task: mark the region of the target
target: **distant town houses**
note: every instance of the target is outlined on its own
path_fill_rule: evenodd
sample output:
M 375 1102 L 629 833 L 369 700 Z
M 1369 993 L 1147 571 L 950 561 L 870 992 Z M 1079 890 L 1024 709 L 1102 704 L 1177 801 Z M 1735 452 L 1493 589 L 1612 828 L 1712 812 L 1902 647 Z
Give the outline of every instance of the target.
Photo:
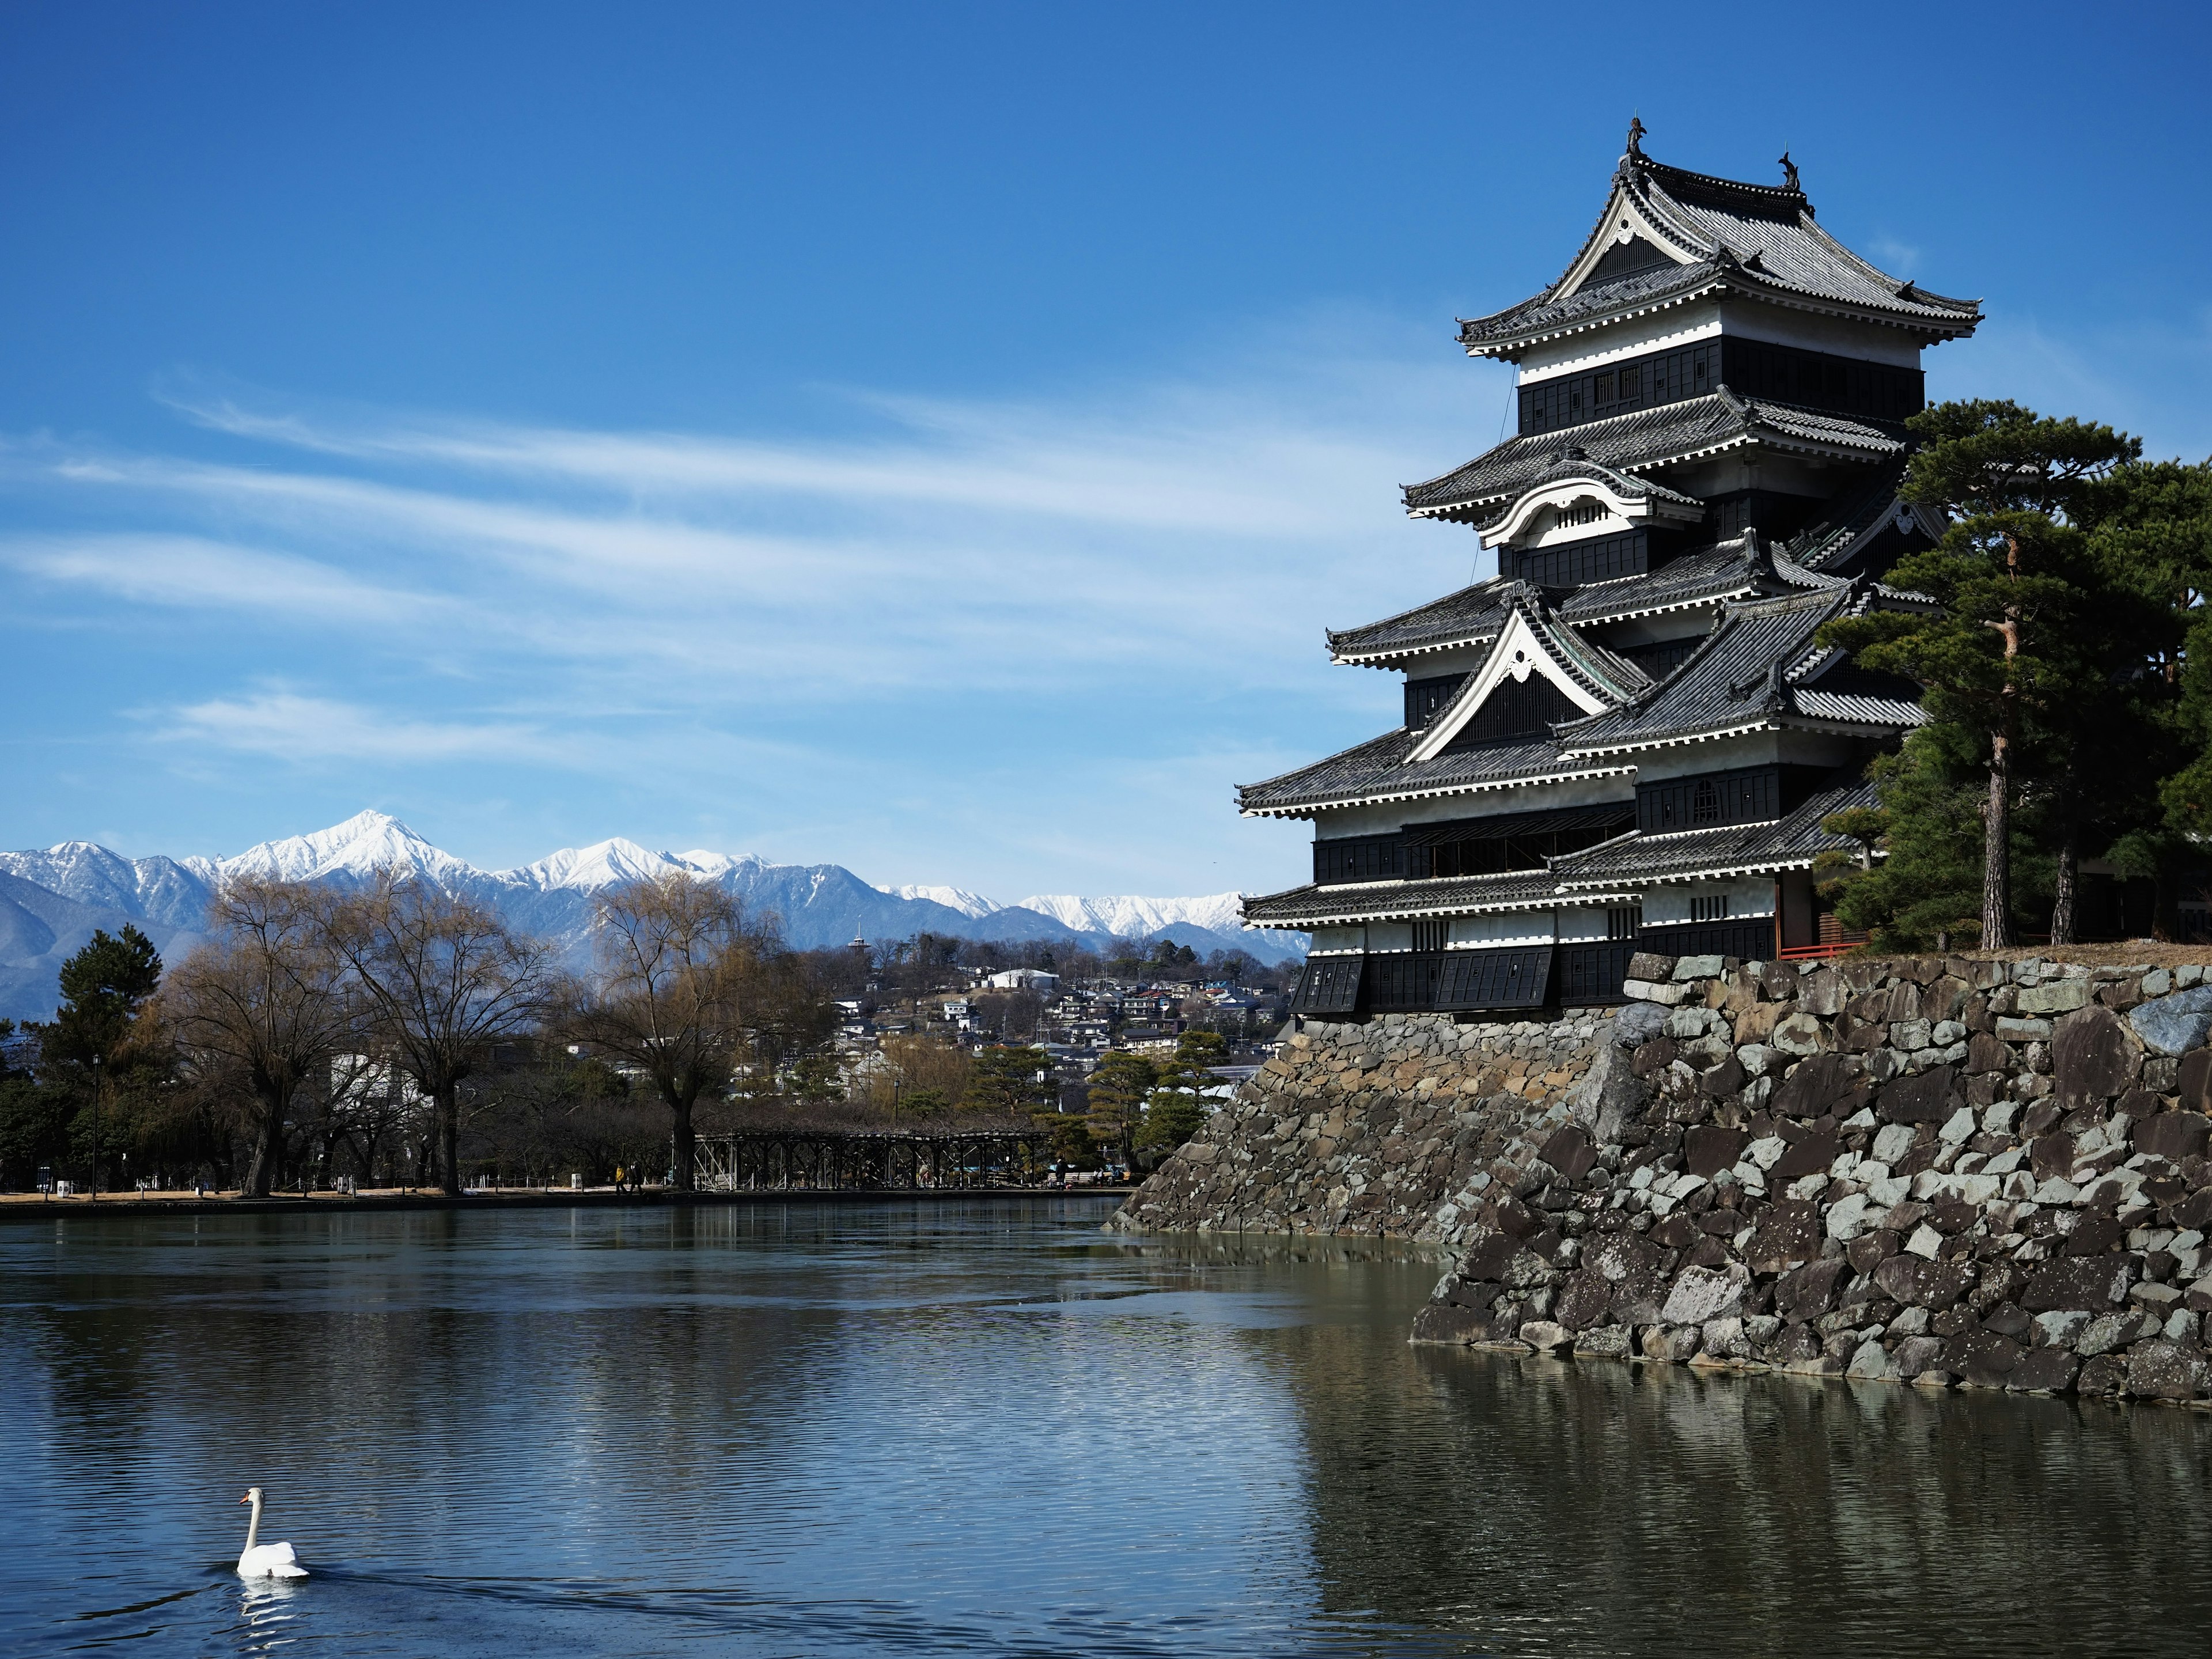
M 848 1097 L 865 1097 L 885 1091 L 897 1069 L 885 1056 L 884 1044 L 919 1039 L 970 1055 L 999 1044 L 1032 1044 L 1042 1049 L 1050 1060 L 1052 1080 L 1078 1110 L 1085 1081 L 1107 1055 L 1119 1050 L 1157 1060 L 1173 1053 L 1187 1031 L 1218 1031 L 1228 1044 L 1231 1063 L 1216 1069 L 1220 1085 L 1199 1091 L 1209 1109 L 1272 1054 L 1273 1036 L 1287 1016 L 1295 964 L 1287 972 L 1262 975 L 1283 983 L 1246 985 L 1232 975 L 1201 981 L 1111 975 L 1074 977 L 1046 967 L 952 969 L 959 986 L 908 994 L 872 971 L 864 988 L 836 1000 L 839 1065 Z

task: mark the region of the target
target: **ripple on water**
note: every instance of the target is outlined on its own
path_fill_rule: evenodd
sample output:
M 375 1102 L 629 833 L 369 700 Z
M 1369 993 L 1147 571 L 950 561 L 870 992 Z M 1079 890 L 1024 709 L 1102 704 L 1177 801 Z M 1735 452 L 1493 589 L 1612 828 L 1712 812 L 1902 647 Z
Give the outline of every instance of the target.
M 1100 1237 L 1097 1200 L 963 1205 L 155 1218 L 0 1229 L 0 1427 L 17 1477 L 0 1519 L 0 1586 L 11 1651 L 259 1652 L 295 1646 L 352 1654 L 1570 1654 L 1895 1653 L 1901 1646 L 1978 1650 L 2185 1652 L 2207 1608 L 2194 1554 L 2212 1505 L 2212 1425 L 2197 1414 L 1508 1359 L 1407 1346 L 1403 1334 L 1435 1267 L 1403 1251 Z M 243 1584 L 232 1572 L 248 1482 L 270 1489 L 267 1535 L 291 1540 L 314 1576 L 300 1584 Z

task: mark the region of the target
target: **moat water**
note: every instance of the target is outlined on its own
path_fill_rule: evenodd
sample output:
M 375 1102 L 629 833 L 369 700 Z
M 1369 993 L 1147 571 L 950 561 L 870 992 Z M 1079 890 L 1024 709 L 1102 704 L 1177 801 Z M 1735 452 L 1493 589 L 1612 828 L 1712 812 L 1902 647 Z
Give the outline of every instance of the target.
M 1409 1346 L 1405 1333 L 1437 1268 L 1404 1252 L 1112 1239 L 1096 1231 L 1111 1200 L 1036 1199 L 988 1203 L 125 1218 L 0 1224 L 0 1652 L 219 1655 L 289 1649 L 337 1655 L 1008 1655 L 2202 1653 L 2212 1605 L 2212 1414 L 1512 1358 Z M 244 1585 L 234 1574 L 249 1483 L 270 1489 L 267 1536 L 291 1540 L 314 1576 L 294 1586 Z

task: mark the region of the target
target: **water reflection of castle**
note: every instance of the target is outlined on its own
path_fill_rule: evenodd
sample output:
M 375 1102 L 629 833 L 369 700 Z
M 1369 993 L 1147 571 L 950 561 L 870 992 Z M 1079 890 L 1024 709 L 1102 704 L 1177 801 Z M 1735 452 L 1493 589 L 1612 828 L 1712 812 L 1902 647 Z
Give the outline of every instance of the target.
M 1334 1018 L 1415 1010 L 1489 1010 L 1614 1000 L 1635 950 L 1771 958 L 1834 933 L 1812 889 L 1813 859 L 1844 842 L 1820 829 L 1822 817 L 1870 797 L 1861 777 L 1869 756 L 1920 720 L 1917 688 L 1817 646 L 1814 631 L 1833 617 L 1926 603 L 1883 586 L 1882 573 L 1936 528 L 1897 495 L 1907 447 L 1901 421 L 1923 405 L 1922 349 L 1973 332 L 1980 310 L 1880 272 L 1823 231 L 1786 155 L 1783 185 L 1757 185 L 1688 173 L 1645 157 L 1635 124 L 1598 224 L 1559 282 L 1539 295 L 1460 329 L 1467 352 L 1519 366 L 1518 433 L 1455 471 L 1404 490 L 1410 514 L 1472 526 L 1498 557 L 1499 574 L 1403 614 L 1328 635 L 1333 660 L 1404 675 L 1403 725 L 1358 747 L 1239 792 L 1246 814 L 1312 819 L 1314 881 L 1245 903 L 1249 922 L 1313 933 L 1297 1010 Z

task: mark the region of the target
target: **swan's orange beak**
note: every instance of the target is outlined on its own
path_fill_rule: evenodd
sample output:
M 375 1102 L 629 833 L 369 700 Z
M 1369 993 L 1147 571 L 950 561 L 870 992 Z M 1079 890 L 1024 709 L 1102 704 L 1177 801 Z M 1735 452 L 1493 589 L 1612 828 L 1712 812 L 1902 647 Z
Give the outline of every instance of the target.
M 238 1501 L 243 1504 L 252 1503 L 251 1495 L 247 1494 L 240 1498 Z

